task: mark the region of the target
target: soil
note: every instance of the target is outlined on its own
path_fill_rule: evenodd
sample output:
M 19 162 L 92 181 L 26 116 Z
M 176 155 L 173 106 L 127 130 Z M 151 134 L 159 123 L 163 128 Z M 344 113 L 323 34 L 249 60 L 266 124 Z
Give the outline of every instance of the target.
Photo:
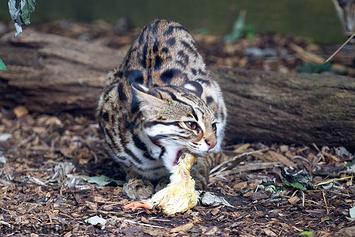
M 214 206 L 198 205 L 185 213 L 168 216 L 160 212 L 150 213 L 143 210 L 126 210 L 122 207 L 130 201 L 122 193 L 122 186 L 112 184 L 105 186 L 86 182 L 81 178 L 105 175 L 116 180 L 125 181 L 125 175 L 117 164 L 105 154 L 103 137 L 96 121 L 86 117 L 60 113 L 53 115 L 29 113 L 22 105 L 15 108 L 2 108 L 0 114 L 0 234 L 6 236 L 114 236 L 298 236 L 302 233 L 311 236 L 355 236 L 354 223 L 350 218 L 349 209 L 355 205 L 355 191 L 352 172 L 346 169 L 354 163 L 353 155 L 341 147 L 296 146 L 291 144 L 236 144 L 230 140 L 223 148 L 231 160 L 210 175 L 210 183 L 208 192 L 225 198 L 233 207 L 220 205 Z M 324 54 L 326 48 L 310 44 L 305 40 L 271 34 L 259 35 L 250 40 L 242 39 L 233 44 L 225 45 L 219 36 L 195 36 L 201 51 L 209 65 L 244 67 L 248 69 L 274 70 L 289 73 L 295 72 L 304 63 L 289 46 L 290 41 L 303 48 L 312 48 L 320 55 Z M 111 47 L 127 50 L 137 32 L 136 28 L 125 33 L 114 31 L 114 27 L 104 23 L 87 24 L 55 22 L 48 24 L 33 26 L 32 30 L 58 34 L 81 40 L 86 40 Z M 245 55 L 245 48 L 271 49 L 272 56 L 259 57 Z M 107 221 L 104 227 L 85 223 L 87 218 L 98 216 Z M 351 67 L 352 60 L 337 57 L 338 63 Z

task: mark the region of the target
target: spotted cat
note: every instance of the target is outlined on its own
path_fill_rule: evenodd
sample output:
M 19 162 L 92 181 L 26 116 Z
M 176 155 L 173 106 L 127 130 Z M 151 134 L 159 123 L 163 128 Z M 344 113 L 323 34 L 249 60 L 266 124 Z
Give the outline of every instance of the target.
M 152 182 L 156 184 L 155 190 L 162 188 L 168 180 L 169 172 L 176 163 L 182 151 L 186 150 L 199 156 L 191 172 L 196 181 L 196 189 L 203 189 L 207 186 L 209 170 L 223 159 L 221 148 L 226 120 L 226 109 L 220 88 L 207 69 L 202 57 L 198 52 L 194 41 L 190 33 L 180 24 L 172 21 L 156 19 L 145 26 L 132 45 L 121 65 L 109 73 L 107 77 L 104 91 L 100 97 L 97 114 L 98 121 L 104 133 L 108 153 L 119 163 L 123 166 L 127 174 L 128 181 L 123 188 L 123 192 L 129 197 L 135 199 L 147 198 L 153 193 L 154 189 Z

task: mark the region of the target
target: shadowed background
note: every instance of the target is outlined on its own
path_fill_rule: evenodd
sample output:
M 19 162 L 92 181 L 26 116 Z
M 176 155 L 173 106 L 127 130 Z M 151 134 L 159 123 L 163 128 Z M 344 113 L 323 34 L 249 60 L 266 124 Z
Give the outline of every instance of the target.
M 206 0 L 186 0 L 174 1 L 158 0 L 154 1 L 138 0 L 125 1 L 109 0 L 104 1 L 88 0 L 84 1 L 52 0 L 48 1 L 38 0 L 35 11 L 31 15 L 31 24 L 42 23 L 63 19 L 67 19 L 77 21 L 85 21 L 89 22 L 94 20 L 101 19 L 114 25 L 120 17 L 127 16 L 131 17 L 135 27 L 141 27 L 154 18 L 167 18 L 179 22 L 191 31 L 202 30 L 207 33 L 216 34 L 225 34 L 230 31 L 233 23 L 238 17 L 240 10 L 244 9 L 247 11 L 246 20 L 246 24 L 250 24 L 259 33 L 272 31 L 293 36 L 307 37 L 310 41 L 320 44 L 338 44 L 343 42 L 343 36 L 341 30 L 341 26 L 336 14 L 332 0 L 243 0 L 239 1 L 223 0 L 216 1 Z M 7 4 L 7 0 L 0 0 L 0 21 L 6 21 L 10 20 Z

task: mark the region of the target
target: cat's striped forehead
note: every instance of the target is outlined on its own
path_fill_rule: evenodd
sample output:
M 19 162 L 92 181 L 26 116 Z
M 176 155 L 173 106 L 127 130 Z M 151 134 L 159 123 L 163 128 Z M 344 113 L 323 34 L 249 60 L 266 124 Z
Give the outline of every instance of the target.
M 172 100 L 183 103 L 188 104 L 195 104 L 198 106 L 205 106 L 199 103 L 202 103 L 202 101 L 197 95 L 190 90 L 183 87 L 171 86 L 162 86 L 164 87 L 160 87 L 154 88 L 160 95 L 162 99 L 167 101 Z
M 179 107 L 192 108 L 191 114 L 196 121 L 210 117 L 214 118 L 214 113 L 199 96 L 202 94 L 202 87 L 197 89 L 196 91 L 191 90 L 192 88 L 187 89 L 187 88 L 182 87 L 168 86 L 163 87 L 159 87 L 155 89 L 159 97 L 169 103 L 169 101 L 173 101 L 177 102 Z
M 157 96 L 169 103 L 175 102 L 175 106 L 171 109 L 175 111 L 175 115 L 178 115 L 177 111 L 184 112 L 179 114 L 187 120 L 193 120 L 199 123 L 202 128 L 204 128 L 206 123 L 212 124 L 216 122 L 216 119 L 214 113 L 211 108 L 207 106 L 205 102 L 195 93 L 189 89 L 181 87 L 169 86 L 162 87 L 156 88 L 156 92 L 160 95 Z M 176 119 L 182 119 L 177 117 L 176 117 Z

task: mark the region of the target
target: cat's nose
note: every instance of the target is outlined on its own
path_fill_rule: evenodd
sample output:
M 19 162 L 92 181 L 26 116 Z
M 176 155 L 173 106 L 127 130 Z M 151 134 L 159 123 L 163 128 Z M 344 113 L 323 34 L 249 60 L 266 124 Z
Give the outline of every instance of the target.
M 216 146 L 217 142 L 213 140 L 209 140 L 205 139 L 205 141 L 208 146 L 208 150 L 211 150 L 212 149 Z

